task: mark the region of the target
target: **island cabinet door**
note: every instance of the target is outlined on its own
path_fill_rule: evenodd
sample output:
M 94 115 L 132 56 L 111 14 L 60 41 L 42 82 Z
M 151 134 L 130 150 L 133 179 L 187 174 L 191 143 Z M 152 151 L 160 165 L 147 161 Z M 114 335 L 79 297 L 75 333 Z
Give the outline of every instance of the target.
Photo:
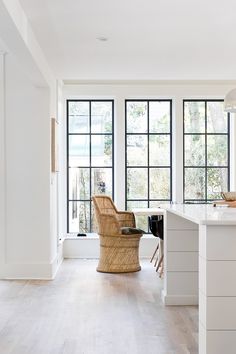
M 221 354 L 227 352 L 227 354 L 235 354 L 236 342 L 236 226 L 232 225 L 200 225 L 199 230 L 199 353 L 204 354 Z
M 167 211 L 165 219 L 164 232 L 164 281 L 163 300 L 166 305 L 194 305 L 198 304 L 198 225 L 172 213 Z

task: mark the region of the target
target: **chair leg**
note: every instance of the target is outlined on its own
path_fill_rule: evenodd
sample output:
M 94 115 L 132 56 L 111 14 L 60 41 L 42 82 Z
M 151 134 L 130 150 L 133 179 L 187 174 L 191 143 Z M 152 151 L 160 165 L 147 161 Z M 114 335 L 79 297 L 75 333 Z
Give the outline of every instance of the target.
M 162 277 L 164 273 L 164 256 L 160 267 L 159 276 L 159 278 L 163 278 Z
M 159 241 L 158 244 L 154 252 L 150 261 L 151 264 L 158 250 L 159 246 Z
M 159 254 L 157 254 L 156 261 L 155 259 L 154 267 L 156 267 L 160 256 L 160 251 L 159 249 Z
M 162 255 L 158 263 L 156 270 L 157 273 L 163 261 L 164 255 Z
M 159 272 L 159 276 L 161 279 L 164 273 L 164 267 L 163 263 L 165 262 L 162 262 L 161 269 L 160 274 Z

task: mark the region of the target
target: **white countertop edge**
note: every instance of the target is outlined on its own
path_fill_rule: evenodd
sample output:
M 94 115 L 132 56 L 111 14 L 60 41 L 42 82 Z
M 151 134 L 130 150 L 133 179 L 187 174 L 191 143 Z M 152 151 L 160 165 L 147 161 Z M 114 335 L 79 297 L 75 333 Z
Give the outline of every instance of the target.
M 139 216 L 143 215 L 141 216 L 148 215 L 146 216 L 155 215 L 165 215 L 166 211 L 166 207 L 165 209 L 163 208 L 134 208 L 131 210 L 136 216 L 141 215 Z
M 168 212 L 174 214 L 192 222 L 199 225 L 236 225 L 236 208 L 222 207 L 214 207 L 210 204 L 176 204 L 163 204 L 158 208 L 137 208 L 131 209 L 135 216 L 154 215 L 164 215 Z
M 209 219 L 201 217 L 199 214 L 196 214 L 196 217 L 194 217 L 187 212 L 183 212 L 182 210 L 178 209 L 174 209 L 174 204 L 170 206 L 166 206 L 166 211 L 176 215 L 184 218 L 194 223 L 201 225 L 236 225 L 236 210 L 234 207 L 235 211 L 235 215 L 233 215 L 232 219 L 212 219 L 211 216 L 210 212 L 209 214 Z M 227 214 L 228 213 L 232 213 L 232 208 L 216 209 L 212 206 L 211 207 L 215 209 L 211 211 L 214 212 L 219 212 L 219 215 L 224 212 Z M 188 205 L 188 207 L 194 208 L 197 205 Z M 185 206 L 185 204 L 176 204 L 180 206 Z M 204 210 L 206 207 L 204 204 L 203 206 Z
M 166 210 L 166 211 L 176 215 L 179 216 L 180 216 L 192 222 L 199 224 L 201 223 L 201 225 L 203 221 L 198 219 L 193 218 L 188 215 L 186 215 L 186 214 L 179 211 L 175 210 L 170 207 L 169 206 Z

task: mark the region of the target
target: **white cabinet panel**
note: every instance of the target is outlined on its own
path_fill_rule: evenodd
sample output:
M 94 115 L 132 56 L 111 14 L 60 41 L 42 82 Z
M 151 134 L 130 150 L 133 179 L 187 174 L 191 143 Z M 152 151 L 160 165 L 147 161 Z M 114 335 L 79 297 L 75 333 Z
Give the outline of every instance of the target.
M 209 260 L 236 260 L 236 234 L 234 226 L 222 226 L 218 225 L 216 226 L 212 226 L 206 225 L 208 226 L 200 226 L 199 233 L 199 252 L 201 256 Z
M 168 230 L 168 237 L 166 238 L 167 246 L 168 251 L 198 251 L 198 231 L 196 230 Z
M 198 295 L 198 272 L 168 272 L 167 277 L 166 283 L 166 287 L 168 295 Z
M 208 261 L 207 268 L 207 292 L 208 296 L 236 296 L 236 261 Z
M 236 297 L 207 297 L 206 304 L 206 312 L 207 310 L 206 319 L 206 326 L 207 330 L 236 330 Z
M 168 252 L 168 271 L 194 271 L 198 272 L 198 252 Z
M 198 230 L 198 225 L 190 221 L 176 215 L 168 212 L 166 215 L 167 219 L 167 229 L 169 230 L 171 229 L 178 230 L 188 229 L 193 230 Z

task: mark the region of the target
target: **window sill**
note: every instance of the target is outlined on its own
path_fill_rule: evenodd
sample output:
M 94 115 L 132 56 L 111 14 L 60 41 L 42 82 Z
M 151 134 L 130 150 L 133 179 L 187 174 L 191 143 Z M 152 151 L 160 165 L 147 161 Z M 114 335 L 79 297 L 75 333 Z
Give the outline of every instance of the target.
M 77 236 L 77 234 L 75 233 L 70 233 L 69 235 L 68 233 L 65 239 L 67 240 L 69 239 L 76 240 L 74 239 L 79 240 L 94 239 L 98 239 L 99 237 L 97 233 L 87 233 L 87 236 Z
M 66 238 L 63 240 L 83 240 L 90 239 L 88 240 L 97 239 L 99 238 L 99 235 L 96 233 L 87 233 L 87 236 L 77 236 L 77 234 L 70 233 L 72 234 L 67 234 Z M 142 238 L 147 239 L 152 238 L 156 238 L 151 234 L 144 234 Z

